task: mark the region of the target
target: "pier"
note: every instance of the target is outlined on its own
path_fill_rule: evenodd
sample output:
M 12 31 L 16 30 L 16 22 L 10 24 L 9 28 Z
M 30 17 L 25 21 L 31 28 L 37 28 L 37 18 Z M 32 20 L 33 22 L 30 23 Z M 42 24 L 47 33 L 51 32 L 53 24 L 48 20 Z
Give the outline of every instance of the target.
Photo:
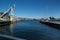
M 60 23 L 59 22 L 55 22 L 45 21 L 41 21 L 39 22 L 47 25 L 51 27 L 60 29 Z

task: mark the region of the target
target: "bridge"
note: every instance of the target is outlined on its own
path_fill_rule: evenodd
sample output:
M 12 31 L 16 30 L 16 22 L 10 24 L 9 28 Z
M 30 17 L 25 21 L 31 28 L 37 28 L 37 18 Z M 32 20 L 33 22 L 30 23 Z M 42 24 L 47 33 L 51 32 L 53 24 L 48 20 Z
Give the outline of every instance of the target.
M 0 21 L 14 21 L 14 15 L 15 3 L 13 7 L 12 5 L 8 10 L 4 12 L 0 12 Z

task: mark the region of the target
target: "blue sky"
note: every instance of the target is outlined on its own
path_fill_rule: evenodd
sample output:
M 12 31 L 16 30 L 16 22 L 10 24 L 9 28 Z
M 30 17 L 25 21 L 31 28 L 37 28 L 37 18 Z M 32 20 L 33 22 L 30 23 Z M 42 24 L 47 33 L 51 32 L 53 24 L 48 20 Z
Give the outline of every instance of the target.
M 5 11 L 11 6 L 15 4 L 16 5 L 15 10 L 15 11 L 14 15 L 19 17 L 28 18 L 47 18 L 51 16 L 56 17 L 60 17 L 60 0 L 0 0 L 0 12 L 4 11 L 3 12 Z

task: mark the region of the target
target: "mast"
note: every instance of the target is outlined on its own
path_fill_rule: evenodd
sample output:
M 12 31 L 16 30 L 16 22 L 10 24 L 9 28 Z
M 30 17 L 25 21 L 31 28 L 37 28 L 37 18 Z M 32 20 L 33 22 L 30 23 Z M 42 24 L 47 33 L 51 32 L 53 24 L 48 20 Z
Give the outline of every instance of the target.
M 11 12 L 10 10 L 10 21 L 13 22 L 14 22 L 14 13 L 15 7 L 15 3 L 13 7 L 12 5 L 10 8 Z

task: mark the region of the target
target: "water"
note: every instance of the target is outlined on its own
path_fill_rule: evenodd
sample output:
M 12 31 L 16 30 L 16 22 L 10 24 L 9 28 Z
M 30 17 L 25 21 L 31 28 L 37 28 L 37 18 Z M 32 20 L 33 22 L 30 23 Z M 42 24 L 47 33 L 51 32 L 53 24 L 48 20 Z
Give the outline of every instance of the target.
M 59 30 L 55 28 L 53 28 L 44 24 L 39 23 L 39 21 L 34 20 L 36 21 L 30 20 L 25 20 L 27 21 L 23 21 L 12 24 L 5 26 L 1 26 L 0 29 L 0 34 L 11 36 L 13 37 L 20 38 L 28 40 L 60 40 L 60 30 Z

